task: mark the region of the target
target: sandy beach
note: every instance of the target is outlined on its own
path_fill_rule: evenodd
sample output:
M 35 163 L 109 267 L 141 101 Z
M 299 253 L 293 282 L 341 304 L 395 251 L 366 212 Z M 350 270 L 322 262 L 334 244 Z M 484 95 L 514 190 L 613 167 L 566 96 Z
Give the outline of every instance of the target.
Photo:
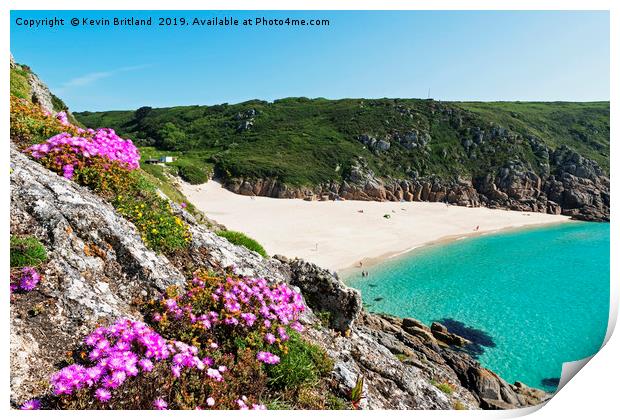
M 427 244 L 457 239 L 471 235 L 478 235 L 505 229 L 564 222 L 568 221 L 568 217 L 548 214 L 451 206 L 441 203 L 415 202 L 318 201 L 306 201 L 299 199 L 278 199 L 263 197 L 252 197 L 235 194 L 223 188 L 215 180 L 201 185 L 182 184 L 182 190 L 191 203 L 210 217 L 230 229 L 243 232 L 260 242 L 270 255 L 281 254 L 290 257 L 299 257 L 329 269 L 339 271 L 358 265 L 361 260 L 366 266 Z

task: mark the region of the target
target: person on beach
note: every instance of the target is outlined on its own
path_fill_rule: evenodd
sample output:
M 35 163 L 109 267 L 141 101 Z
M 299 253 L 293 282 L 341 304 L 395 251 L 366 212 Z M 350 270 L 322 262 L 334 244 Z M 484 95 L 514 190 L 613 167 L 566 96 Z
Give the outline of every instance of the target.
M 478 231 L 479 229 L 479 225 L 477 225 L 474 230 L 474 231 Z

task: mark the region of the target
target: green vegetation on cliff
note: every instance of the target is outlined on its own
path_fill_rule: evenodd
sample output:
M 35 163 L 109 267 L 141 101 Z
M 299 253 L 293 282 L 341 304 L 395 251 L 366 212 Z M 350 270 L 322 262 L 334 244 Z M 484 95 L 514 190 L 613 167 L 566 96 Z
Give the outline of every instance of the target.
M 217 232 L 218 236 L 222 237 L 226 239 L 233 244 L 243 246 L 252 251 L 256 252 L 264 258 L 268 258 L 268 255 L 263 246 L 255 240 L 249 237 L 243 233 L 235 231 L 226 230 Z
M 27 70 L 19 68 L 10 68 L 10 94 L 17 97 L 21 99 L 29 99 L 30 95 L 30 87 L 28 82 L 28 78 L 29 74 Z
M 609 167 L 609 102 L 577 103 L 496 102 L 492 103 L 466 102 L 441 102 L 430 100 L 398 99 L 346 99 L 340 100 L 287 98 L 271 102 L 254 100 L 234 105 L 188 106 L 155 109 L 144 107 L 134 111 L 84 112 L 75 114 L 79 121 L 89 127 L 113 127 L 122 135 L 131 138 L 142 146 L 152 146 L 152 153 L 173 153 L 179 157 L 177 164 L 208 173 L 213 167 L 217 176 L 224 178 L 274 178 L 292 186 L 310 185 L 346 179 L 353 164 L 361 158 L 380 177 L 409 178 L 437 176 L 444 179 L 473 178 L 484 175 L 501 167 L 511 160 L 523 162 L 537 172 L 544 171 L 545 163 L 532 143 L 543 144 L 551 150 L 564 145 L 597 162 L 607 172 Z

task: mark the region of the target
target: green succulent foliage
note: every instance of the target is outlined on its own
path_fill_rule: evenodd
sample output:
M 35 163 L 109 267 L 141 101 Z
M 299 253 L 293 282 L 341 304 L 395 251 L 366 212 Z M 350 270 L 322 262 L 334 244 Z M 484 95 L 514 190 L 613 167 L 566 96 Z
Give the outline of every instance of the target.
M 280 356 L 280 363 L 269 367 L 267 370 L 269 385 L 276 389 L 288 389 L 297 388 L 303 385 L 311 384 L 317 381 L 331 372 L 333 368 L 333 362 L 322 348 L 306 341 L 296 332 L 291 332 L 290 339 L 287 343 L 288 351 Z
M 21 237 L 17 236 L 11 236 L 10 241 L 10 263 L 11 267 L 15 267 L 36 266 L 46 262 L 48 258 L 46 250 L 43 244 L 36 238 L 32 236 Z
M 225 238 L 230 242 L 236 245 L 243 246 L 252 251 L 256 252 L 264 258 L 268 258 L 268 255 L 263 246 L 253 239 L 241 232 L 228 230 L 216 232 L 218 236 Z

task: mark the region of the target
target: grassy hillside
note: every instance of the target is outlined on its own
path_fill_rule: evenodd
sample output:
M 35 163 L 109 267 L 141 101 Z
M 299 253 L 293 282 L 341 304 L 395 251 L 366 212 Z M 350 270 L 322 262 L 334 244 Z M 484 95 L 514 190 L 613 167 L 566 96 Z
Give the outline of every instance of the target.
M 178 166 L 191 166 L 208 172 L 213 169 L 219 177 L 275 178 L 292 185 L 311 185 L 346 178 L 350 166 L 361 157 L 381 177 L 403 178 L 436 176 L 446 179 L 480 176 L 505 165 L 509 161 L 521 161 L 537 172 L 546 166 L 526 138 L 535 137 L 552 150 L 561 145 L 567 145 L 581 154 L 595 160 L 607 171 L 609 167 L 609 103 L 532 103 L 510 102 L 482 103 L 445 103 L 429 100 L 380 99 L 376 100 L 354 99 L 333 100 L 298 98 L 285 98 L 271 103 L 255 100 L 235 105 L 191 106 L 154 109 L 145 107 L 135 111 L 85 112 L 75 114 L 79 121 L 89 127 L 112 127 L 145 148 L 143 154 L 157 155 L 161 151 L 168 151 L 179 156 Z M 363 135 L 390 142 L 389 150 L 378 150 L 363 143 L 359 138 Z M 466 144 L 481 130 L 486 141 L 473 152 Z M 424 141 L 412 146 L 404 138 L 411 133 Z

